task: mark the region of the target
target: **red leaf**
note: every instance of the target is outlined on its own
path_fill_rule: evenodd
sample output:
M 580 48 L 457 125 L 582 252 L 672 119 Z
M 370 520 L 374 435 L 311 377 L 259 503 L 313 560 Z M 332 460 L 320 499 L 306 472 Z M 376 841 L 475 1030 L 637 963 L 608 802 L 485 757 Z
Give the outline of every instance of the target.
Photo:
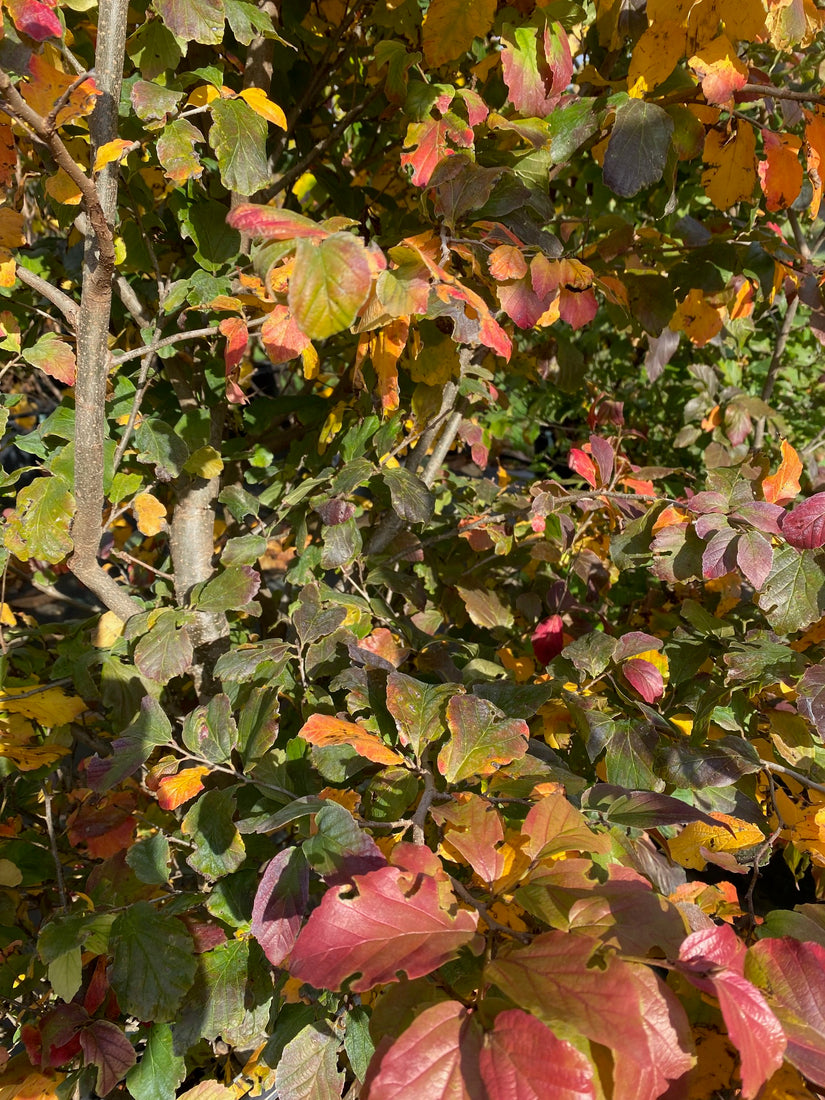
M 568 457 L 568 466 L 586 480 L 591 487 L 596 488 L 597 484 L 596 468 L 592 458 L 579 448 L 571 448 Z
M 62 37 L 62 29 L 60 21 L 56 13 L 51 9 L 56 6 L 56 2 L 42 3 L 37 0 L 6 0 L 6 6 L 18 31 L 22 32 L 37 42 L 41 42 L 50 37 Z
M 108 1021 L 97 1019 L 80 1032 L 80 1042 L 86 1064 L 92 1064 L 99 1068 L 95 1087 L 97 1093 L 103 1096 L 110 1092 L 136 1062 L 136 1054 L 132 1044 L 120 1028 Z
M 761 589 L 771 570 L 773 562 L 773 548 L 769 540 L 757 530 L 749 530 L 743 532 L 739 537 L 737 545 L 737 564 L 745 576 L 755 589 Z
M 247 203 L 238 205 L 227 216 L 227 223 L 241 232 L 253 237 L 259 237 L 269 240 L 289 240 L 297 238 L 311 238 L 319 241 L 330 235 L 329 231 L 302 215 L 286 209 Z
M 447 111 L 439 120 L 427 119 L 422 122 L 413 123 L 408 126 L 403 147 L 414 151 L 402 153 L 400 160 L 403 167 L 408 165 L 413 168 L 412 183 L 416 186 L 423 187 L 427 185 L 439 161 L 455 152 L 448 142 L 461 148 L 470 148 L 473 144 L 474 135 L 472 129 L 452 111 Z
M 780 939 L 763 939 L 749 949 L 746 961 L 746 972 L 749 978 L 765 989 L 770 1003 L 783 1027 L 788 1041 L 785 1058 L 816 1085 L 825 1086 L 825 948 L 818 944 L 785 937 Z
M 73 348 L 54 333 L 45 333 L 33 346 L 23 350 L 23 358 L 32 365 L 38 368 L 51 377 L 69 386 L 74 385 L 76 378 L 76 358 Z
M 278 364 L 290 361 L 300 356 L 303 351 L 310 346 L 311 342 L 296 323 L 289 310 L 285 305 L 276 305 L 266 319 L 261 329 L 261 336 L 265 351 L 272 362 Z
M 531 288 L 529 276 L 516 282 L 504 283 L 497 287 L 497 293 L 501 306 L 518 327 L 525 329 L 532 328 L 547 309 L 548 301 L 538 296 Z
M 559 299 L 559 315 L 561 319 L 571 325 L 574 330 L 578 330 L 593 320 L 598 310 L 598 305 L 593 289 L 578 291 L 562 287 Z
M 563 621 L 560 615 L 556 614 L 550 616 L 538 625 L 532 635 L 533 650 L 538 661 L 545 666 L 564 650 L 563 629 Z
M 277 854 L 269 863 L 259 884 L 254 901 L 251 926 L 252 935 L 257 939 L 267 958 L 274 966 L 278 966 L 290 952 L 297 938 L 308 899 L 309 874 L 306 860 L 300 849 L 288 848 Z
M 820 492 L 808 498 L 786 515 L 780 523 L 782 534 L 789 544 L 798 549 L 813 549 L 825 545 L 825 492 Z
M 364 1100 L 480 1100 L 485 1096 L 477 1061 L 481 1050 L 481 1034 L 475 1019 L 466 1007 L 456 1001 L 446 1001 L 425 1009 L 394 1043 L 379 1047 L 370 1065 L 361 1095 Z
M 245 321 L 239 317 L 230 317 L 220 321 L 219 331 L 226 337 L 227 341 L 224 353 L 226 372 L 227 376 L 241 361 L 248 344 L 249 338 L 248 330 Z
M 653 704 L 661 698 L 664 692 L 664 683 L 661 671 L 649 661 L 642 659 L 631 659 L 622 666 L 622 674 L 630 685 L 643 699 L 647 704 Z
M 559 1100 L 594 1100 L 593 1070 L 586 1057 L 571 1044 L 556 1037 L 546 1025 L 532 1015 L 517 1009 L 502 1012 L 496 1018 L 492 1032 L 485 1034 L 483 1047 L 479 1056 L 481 1074 L 490 1100 Z
M 769 1007 L 762 993 L 743 976 L 745 947 L 727 924 L 691 934 L 685 939 L 680 950 L 680 970 L 698 989 L 717 996 L 730 1038 L 740 1053 L 743 1098 L 750 1100 L 782 1063 L 787 1042 L 780 1023 Z
M 590 439 L 590 452 L 598 468 L 602 484 L 607 486 L 612 475 L 615 461 L 615 452 L 612 445 L 606 440 L 592 433 Z
M 508 99 L 523 116 L 544 117 L 550 113 L 570 80 L 573 67 L 568 38 L 560 23 L 553 23 L 542 27 L 526 25 L 520 28 L 518 39 L 510 27 L 506 25 L 502 37 L 502 66 L 504 79 L 508 89 Z
M 428 974 L 454 955 L 459 948 L 474 938 L 477 914 L 443 907 L 445 885 L 434 876 L 387 865 L 367 874 L 353 876 L 352 885 L 328 890 L 302 930 L 292 951 L 290 974 L 318 988 L 340 989 L 345 981 L 356 976 L 350 987 L 356 992 L 363 992 L 379 984 L 398 981 L 402 972 L 412 979 Z

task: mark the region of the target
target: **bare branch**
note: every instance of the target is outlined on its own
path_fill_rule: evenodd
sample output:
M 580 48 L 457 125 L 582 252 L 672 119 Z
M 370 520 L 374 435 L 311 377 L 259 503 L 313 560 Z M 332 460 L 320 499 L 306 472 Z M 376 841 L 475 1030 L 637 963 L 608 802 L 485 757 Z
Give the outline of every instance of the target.
M 18 263 L 15 273 L 19 280 L 58 308 L 72 327 L 76 328 L 79 306 L 73 299 L 38 275 Z

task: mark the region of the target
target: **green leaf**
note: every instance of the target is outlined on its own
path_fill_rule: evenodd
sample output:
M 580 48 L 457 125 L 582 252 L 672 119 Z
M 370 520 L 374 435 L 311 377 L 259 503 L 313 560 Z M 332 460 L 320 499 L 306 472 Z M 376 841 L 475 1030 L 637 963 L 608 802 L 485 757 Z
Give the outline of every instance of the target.
M 153 80 L 166 70 L 175 68 L 181 57 L 181 47 L 169 29 L 158 18 L 148 21 L 131 36 L 127 43 L 127 52 L 142 76 L 147 80 Z
M 294 272 L 290 280 L 288 299 L 290 308 L 300 328 L 312 339 L 324 339 L 350 327 L 368 295 L 373 280 L 363 241 L 348 233 L 340 232 L 319 241 L 300 239 L 296 245 Z
M 390 491 L 393 509 L 400 518 L 410 523 L 428 522 L 432 514 L 434 505 L 434 495 L 415 474 L 403 467 L 385 468 L 382 472 L 382 477 Z
M 237 41 L 244 45 L 249 45 L 256 36 L 272 37 L 279 38 L 274 31 L 272 17 L 252 4 L 238 0 L 225 0 L 226 18 Z
M 104 758 L 94 757 L 95 769 L 89 768 L 90 784 L 95 791 L 105 792 L 133 773 L 139 766 L 145 762 L 155 747 L 169 744 L 172 737 L 172 725 L 157 700 L 147 695 L 141 700 L 139 715 L 114 743 L 112 755 Z
M 427 684 L 401 673 L 392 672 L 387 679 L 386 704 L 397 726 L 401 744 L 410 746 L 419 758 L 426 745 L 447 733 L 446 708 L 448 700 L 461 689 L 457 684 Z
M 141 1060 L 127 1074 L 126 1085 L 134 1100 L 168 1100 L 176 1095 L 177 1089 L 186 1076 L 185 1059 L 173 1052 L 172 1032 L 167 1023 L 154 1023 L 151 1028 Z
M 293 615 L 292 621 L 303 647 L 334 632 L 347 616 L 346 608 L 339 606 L 327 608 L 322 607 L 318 585 L 313 583 L 305 586 L 299 594 L 299 604 Z
M 141 422 L 135 433 L 135 442 L 138 449 L 137 461 L 151 463 L 155 466 L 156 477 L 163 482 L 178 476 L 183 465 L 186 461 L 189 453 L 186 444 L 169 424 L 157 418 L 148 417 Z
M 311 1023 L 286 1045 L 277 1066 L 275 1087 L 280 1100 L 338 1100 L 343 1090 L 344 1074 L 337 1066 L 337 1057 L 340 1041 L 325 1023 Z
M 113 924 L 110 944 L 113 957 L 110 978 L 122 1012 L 144 1020 L 164 1022 L 174 1019 L 182 999 L 192 985 L 197 970 L 192 939 L 179 920 L 158 911 L 156 906 L 140 899 L 120 913 Z
M 323 551 L 321 559 L 322 569 L 336 569 L 345 567 L 353 562 L 361 551 L 363 542 L 360 530 L 354 517 L 350 517 L 342 523 L 331 526 L 325 527 L 323 533 Z
M 198 707 L 187 716 L 184 722 L 182 737 L 185 746 L 197 756 L 211 762 L 221 764 L 228 761 L 237 742 L 238 735 L 228 696 L 220 694 L 212 698 L 208 705 Z
M 70 1002 L 82 985 L 82 954 L 79 945 L 59 956 L 48 964 L 48 979 L 55 994 L 65 1002 Z
M 191 837 L 195 849 L 186 860 L 193 869 L 208 879 L 213 880 L 238 869 L 245 859 L 245 847 L 233 819 L 236 804 L 230 792 L 218 790 L 209 790 L 199 797 L 181 822 L 181 830 L 184 836 Z
M 239 565 L 226 568 L 199 590 L 192 593 L 192 604 L 200 612 L 219 613 L 231 610 L 244 610 L 260 589 L 260 575 L 249 565 Z
M 604 183 L 616 194 L 628 198 L 662 179 L 674 127 L 673 119 L 660 106 L 637 99 L 630 99 L 618 109 L 605 154 L 603 167 Z
M 169 868 L 170 850 L 169 842 L 161 832 L 137 841 L 128 851 L 126 855 L 126 861 L 133 870 L 140 881 L 149 884 L 161 884 L 169 882 L 170 872 Z
M 226 188 L 246 196 L 251 195 L 267 186 L 271 180 L 266 157 L 267 121 L 260 116 L 242 99 L 215 99 L 209 107 L 214 121 L 209 133 L 210 144 L 216 154 L 222 182 Z
M 271 969 L 257 944 L 246 939 L 234 939 L 200 955 L 197 979 L 180 1015 L 180 1023 L 174 1028 L 174 1050 L 182 1052 L 199 1038 L 214 1040 L 220 1036 L 229 1045 L 255 1045 L 254 1040 L 262 1039 L 269 1017 L 269 1005 L 273 993 Z
M 18 494 L 15 509 L 6 519 L 4 546 L 21 561 L 27 561 L 33 558 L 52 564 L 62 561 L 73 549 L 73 543 L 69 533 L 71 520 L 75 509 L 74 499 L 60 479 L 55 477 L 40 477 Z
M 223 39 L 225 14 L 223 0 L 154 0 L 153 5 L 166 27 L 178 38 L 186 42 L 191 40 L 208 45 L 219 45 Z
M 179 614 L 173 609 L 165 609 L 157 614 L 148 631 L 140 640 L 135 648 L 134 657 L 135 663 L 140 672 L 150 680 L 166 683 L 172 678 L 183 674 L 190 668 L 194 653 L 192 645 L 186 630 L 181 628 Z
M 369 1013 L 363 1006 L 357 1006 L 349 1010 L 346 1019 L 346 1029 L 344 1041 L 345 1050 L 355 1077 L 360 1081 L 364 1080 L 369 1063 L 375 1050 L 369 1030 Z
M 168 178 L 176 183 L 181 184 L 191 179 L 198 179 L 204 170 L 198 155 L 195 150 L 195 146 L 204 141 L 202 132 L 186 119 L 176 119 L 166 126 L 156 145 L 157 156 Z M 172 302 L 166 302 L 167 307 Z
M 528 746 L 529 731 L 527 723 L 520 719 L 510 719 L 485 699 L 467 695 L 455 695 L 448 704 L 447 715 L 451 736 L 438 755 L 438 769 L 449 783 L 456 783 L 472 776 L 490 775 L 501 765 L 524 757 Z
M 825 573 L 822 568 L 825 558 L 821 552 L 810 550 L 797 551 L 792 546 L 784 545 L 775 548 L 772 568 L 758 596 L 758 604 L 765 613 L 771 628 L 781 635 L 805 629 L 820 618 L 825 610 Z
M 188 209 L 185 214 L 185 225 L 197 247 L 195 259 L 202 267 L 213 272 L 236 258 L 240 250 L 241 237 L 239 233 L 226 223 L 226 207 L 220 203 L 210 200 L 205 202 L 198 203 Z

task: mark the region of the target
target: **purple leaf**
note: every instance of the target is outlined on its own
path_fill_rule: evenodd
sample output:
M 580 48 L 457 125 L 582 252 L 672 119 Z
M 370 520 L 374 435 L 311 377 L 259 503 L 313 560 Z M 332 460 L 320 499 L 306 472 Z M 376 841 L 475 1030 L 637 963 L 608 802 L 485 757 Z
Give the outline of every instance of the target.
M 251 931 L 263 950 L 267 958 L 274 966 L 278 966 L 291 951 L 298 934 L 308 899 L 309 874 L 306 860 L 301 850 L 293 847 L 283 850 L 270 861 L 259 884 L 254 901 L 251 926 Z
M 821 735 L 825 734 L 825 661 L 808 668 L 797 686 L 799 697 L 797 707 L 799 713 L 813 724 Z
M 721 493 L 708 491 L 704 491 L 694 495 L 688 502 L 688 509 L 697 514 L 702 514 L 714 512 L 719 512 L 726 513 L 728 509 L 728 501 Z
M 735 540 L 737 536 L 734 530 L 727 528 L 714 535 L 705 548 L 702 559 L 703 574 L 706 579 L 718 579 L 733 571 L 736 566 Z
M 601 478 L 601 484 L 608 485 L 614 468 L 615 453 L 611 444 L 606 440 L 596 435 L 590 434 L 591 453 L 598 467 Z
M 761 589 L 769 574 L 773 563 L 773 549 L 769 540 L 757 530 L 750 530 L 741 534 L 737 544 L 737 562 L 744 575 L 757 591 Z
M 771 534 L 781 535 L 780 520 L 786 513 L 782 506 L 764 501 L 752 501 L 737 506 L 735 513 L 735 518 L 744 520 L 760 531 Z
M 641 631 L 632 631 L 621 636 L 618 640 L 618 644 L 613 659 L 618 663 L 652 650 L 657 651 L 661 650 L 663 645 L 662 639 Z
M 112 1090 L 117 1083 L 136 1062 L 136 1054 L 132 1044 L 120 1028 L 113 1023 L 105 1020 L 96 1019 L 80 1032 L 80 1042 L 86 1064 L 94 1064 L 98 1070 L 95 1088 L 99 1095 L 104 1096 Z
M 813 549 L 825 545 L 825 492 L 820 492 L 804 501 L 785 516 L 781 524 L 782 534 L 790 545 L 798 549 Z

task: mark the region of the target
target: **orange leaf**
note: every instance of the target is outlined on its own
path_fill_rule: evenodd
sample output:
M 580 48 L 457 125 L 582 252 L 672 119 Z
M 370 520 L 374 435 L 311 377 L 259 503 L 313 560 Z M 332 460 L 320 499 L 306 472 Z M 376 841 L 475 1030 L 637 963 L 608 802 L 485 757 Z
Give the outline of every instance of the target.
M 811 217 L 815 218 L 819 211 L 823 189 L 823 163 L 825 163 L 825 115 L 819 112 L 815 113 L 805 112 L 806 121 L 805 144 L 808 172 L 812 187 L 812 196 L 809 212 Z
M 689 59 L 688 63 L 702 83 L 702 89 L 707 101 L 713 104 L 726 104 L 732 99 L 734 92 L 742 88 L 747 81 L 748 73 L 747 67 L 738 57 L 735 48 L 726 35 L 720 35 Z
M 521 250 L 511 245 L 500 245 L 491 252 L 488 261 L 489 270 L 493 277 L 498 281 L 514 278 L 519 279 L 524 277 L 527 272 L 527 265 Z
M 682 510 L 675 506 L 667 506 L 659 515 L 653 524 L 652 531 L 654 534 L 667 527 L 684 525 L 689 522 L 688 516 Z
M 746 124 L 741 124 L 733 137 L 715 130 L 710 130 L 706 136 L 703 157 L 707 167 L 702 176 L 702 186 L 711 202 L 720 210 L 724 211 L 739 201 L 751 200 L 756 179 L 755 160 L 755 139 L 752 128 Z
M 246 350 L 249 338 L 248 330 L 245 321 L 238 317 L 231 317 L 220 321 L 219 330 L 227 339 L 224 355 L 227 374 L 240 363 Z
M 53 106 L 74 82 L 74 76 L 63 73 L 52 66 L 39 54 L 31 54 L 28 67 L 31 78 L 21 89 L 23 97 L 29 106 L 44 118 L 48 115 Z M 57 125 L 60 126 L 90 113 L 94 108 L 97 96 L 101 94 L 93 79 L 89 78 L 81 83 L 71 94 L 65 104 L 57 114 Z
M 683 331 L 696 346 L 702 347 L 722 330 L 723 321 L 718 310 L 706 300 L 701 290 L 694 288 L 678 306 L 670 325 L 674 330 Z
M 203 789 L 202 777 L 209 773 L 209 768 L 204 765 L 185 769 L 175 775 L 163 777 L 159 783 L 157 793 L 158 803 L 163 810 L 173 810 L 194 797 Z
M 404 762 L 404 757 L 386 745 L 378 735 L 371 733 L 355 723 L 324 714 L 316 713 L 309 718 L 299 732 L 299 736 L 311 744 L 321 747 L 340 745 L 348 745 L 359 755 L 374 762 L 384 764 L 396 764 Z
M 138 529 L 144 536 L 153 536 L 157 534 L 163 529 L 167 510 L 165 506 L 153 495 L 149 493 L 140 493 L 133 499 L 131 507 L 135 518 Z
M 782 460 L 776 473 L 765 478 L 762 484 L 764 498 L 767 502 L 782 505 L 787 504 L 795 498 L 800 491 L 799 476 L 803 470 L 803 465 L 795 450 L 787 441 L 783 440 L 781 444 Z
M 768 211 L 774 211 L 790 207 L 800 193 L 803 180 L 803 169 L 799 157 L 801 141 L 797 136 L 788 134 L 776 135 L 769 131 L 763 131 L 766 159 L 758 164 L 758 172 Z
M 399 405 L 398 376 L 397 362 L 406 345 L 409 332 L 409 320 L 405 317 L 399 317 L 390 322 L 387 326 L 370 336 L 370 356 L 377 376 L 379 393 L 382 409 L 385 414 L 395 411 Z

